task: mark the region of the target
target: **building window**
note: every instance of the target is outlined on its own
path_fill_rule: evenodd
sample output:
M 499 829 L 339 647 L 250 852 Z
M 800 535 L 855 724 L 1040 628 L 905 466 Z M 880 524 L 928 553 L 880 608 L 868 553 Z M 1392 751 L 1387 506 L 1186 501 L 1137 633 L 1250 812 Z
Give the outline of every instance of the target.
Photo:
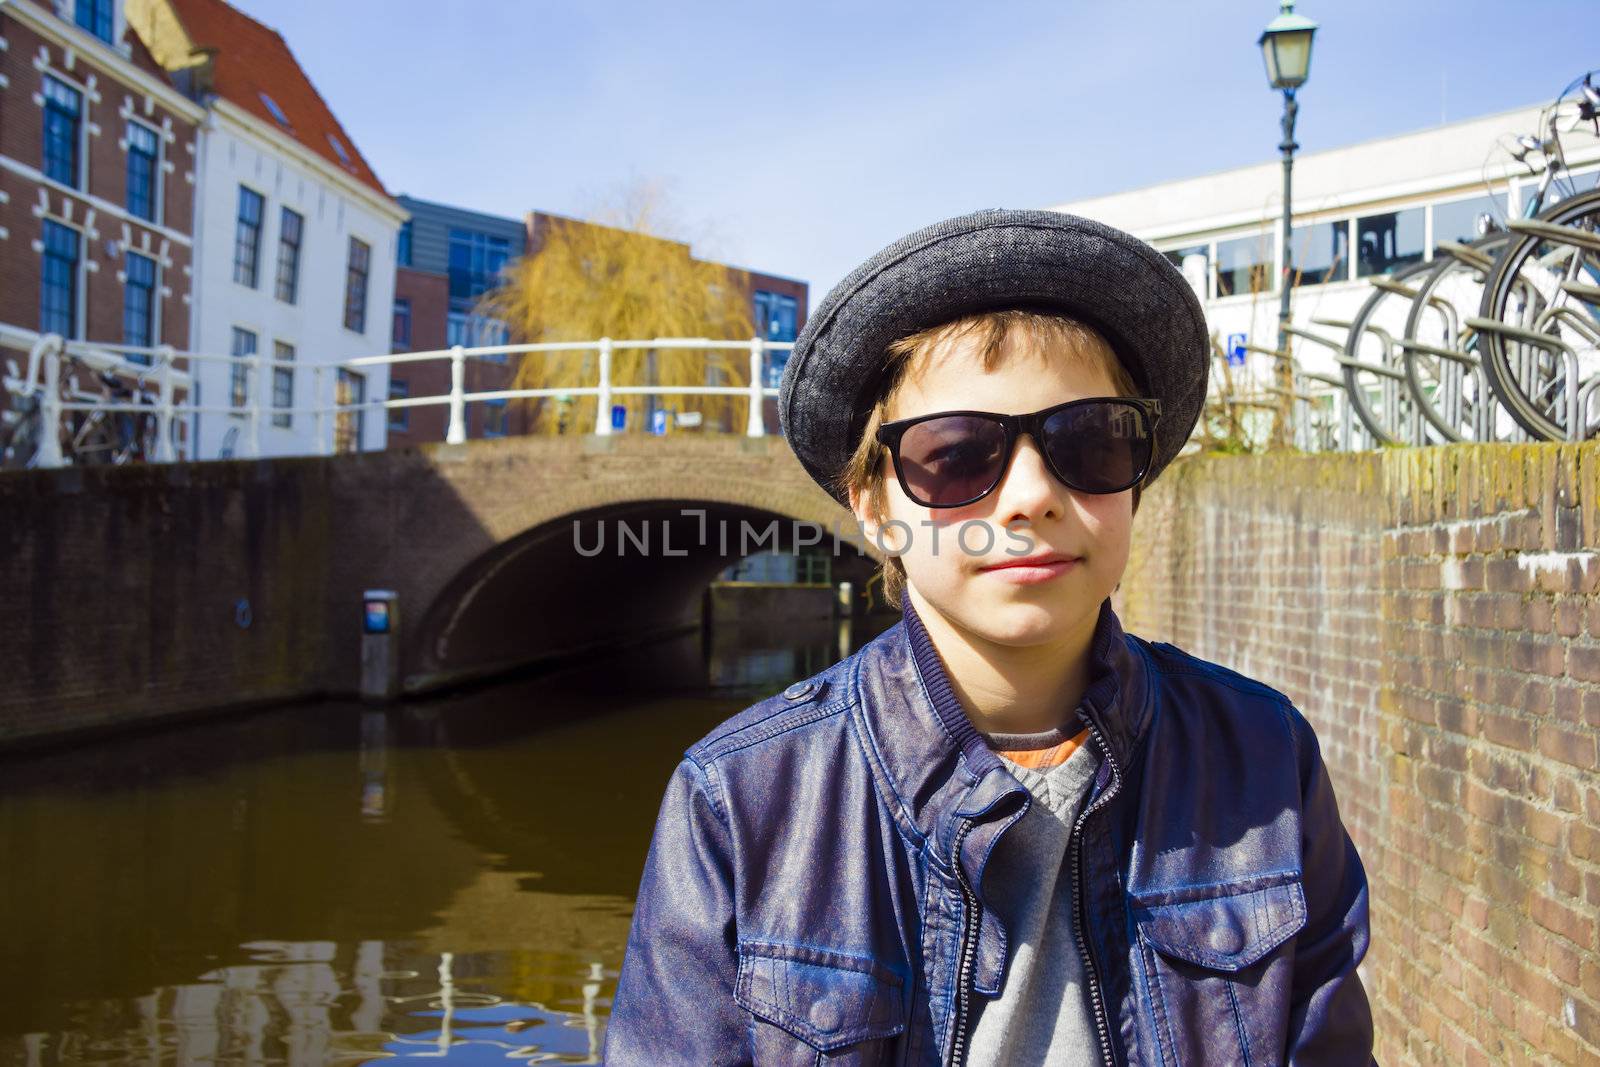
M 124 343 L 135 348 L 148 348 L 154 345 L 155 301 L 157 271 L 155 261 L 149 257 L 129 252 L 125 261 L 125 294 L 123 324 Z M 151 361 L 150 355 L 136 352 L 125 355 L 131 361 L 148 365 Z
M 82 28 L 109 44 L 114 44 L 114 0 L 76 0 L 76 23 Z
M 405 432 L 409 427 L 409 408 L 388 408 L 388 415 L 387 426 L 390 431 Z M 389 381 L 389 400 L 396 400 L 408 398 L 410 394 L 408 380 L 391 377 Z
M 1200 297 L 1204 300 L 1209 294 L 1210 246 L 1203 244 L 1177 249 L 1167 250 L 1162 253 L 1184 276 Z
M 292 129 L 292 125 L 281 107 L 274 98 L 263 90 L 257 94 L 261 102 L 275 122 L 286 129 Z
M 1491 196 L 1483 196 L 1432 205 L 1434 246 L 1445 241 L 1465 243 L 1475 240 L 1483 234 L 1482 215 L 1495 224 L 1503 224 L 1507 216 L 1507 201 L 1504 193 Z
M 257 336 L 254 332 L 234 326 L 232 332 L 231 354 L 235 359 L 231 366 L 230 383 L 231 405 L 235 408 L 242 409 L 248 404 L 250 383 L 250 367 L 248 358 L 255 355 L 257 351 Z
M 409 349 L 411 344 L 412 330 L 411 303 L 408 298 L 397 298 L 394 302 L 392 333 L 392 350 L 403 351 Z
M 280 232 L 276 279 L 276 296 L 278 300 L 293 305 L 297 299 L 298 276 L 303 228 L 303 216 L 285 206 L 281 211 Z
M 759 290 L 753 294 L 753 306 L 755 325 L 758 335 L 775 342 L 792 342 L 797 334 L 798 302 L 794 296 Z M 768 353 L 766 365 L 766 387 L 778 387 L 789 354 L 787 350 Z
M 257 284 L 260 240 L 264 210 L 264 198 L 247 187 L 240 185 L 239 195 L 234 268 L 234 281 L 255 289 Z
M 336 416 L 335 431 L 335 451 L 340 452 L 360 451 L 364 425 L 364 411 L 358 406 L 365 403 L 365 377 L 361 374 L 342 367 L 338 371 L 336 386 L 336 404 L 352 410 L 340 410 Z
M 294 370 L 292 366 L 274 365 L 272 372 L 272 404 L 274 412 L 271 418 L 273 427 L 291 428 L 294 386 Z M 274 341 L 274 359 L 276 364 L 292 363 L 296 357 L 294 345 L 281 341 Z
M 1272 292 L 1274 287 L 1272 276 L 1274 265 L 1273 242 L 1269 232 L 1258 235 L 1219 241 L 1216 246 L 1216 297 Z
M 505 345 L 509 343 L 509 327 L 502 321 L 461 311 L 447 312 L 447 333 L 446 342 L 448 346 L 460 345 L 469 348 Z M 487 361 L 506 363 L 508 358 L 505 353 L 481 357 Z
M 46 218 L 43 223 L 43 248 L 40 327 L 42 333 L 54 333 L 68 339 L 78 337 L 78 283 L 80 259 L 80 238 L 77 231 Z
M 1293 284 L 1298 287 L 1348 280 L 1349 275 L 1349 226 L 1346 219 L 1334 222 L 1324 222 L 1293 227 L 1291 236 Z
M 82 93 L 48 74 L 43 77 L 44 93 L 44 172 L 47 178 L 76 189 L 80 183 L 80 158 Z
M 449 235 L 448 270 L 450 303 L 455 310 L 469 310 L 480 295 L 500 285 L 500 274 L 510 254 L 510 244 L 508 238 L 471 230 L 451 229 Z
M 370 261 L 370 247 L 355 237 L 350 237 L 344 315 L 344 326 L 358 333 L 365 333 L 368 277 Z
M 507 400 L 501 399 L 484 401 L 485 410 L 483 436 L 487 438 L 497 438 L 507 436 Z
M 126 198 L 128 211 L 136 217 L 155 222 L 157 215 L 160 149 L 160 137 L 154 130 L 138 122 L 129 122 L 127 126 L 127 157 Z
M 397 241 L 397 264 L 401 266 L 410 267 L 412 263 L 412 221 L 408 220 L 401 224 Z
M 1391 273 L 1405 266 L 1422 262 L 1425 257 L 1425 210 L 1419 207 L 1364 217 L 1357 220 L 1357 270 L 1360 277 Z

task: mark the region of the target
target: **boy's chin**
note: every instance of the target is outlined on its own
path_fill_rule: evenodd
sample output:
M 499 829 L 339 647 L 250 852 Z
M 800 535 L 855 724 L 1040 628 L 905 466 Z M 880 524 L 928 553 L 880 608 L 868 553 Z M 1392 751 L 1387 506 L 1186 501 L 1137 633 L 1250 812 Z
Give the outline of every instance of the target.
M 954 623 L 974 635 L 990 643 L 1018 648 L 1055 644 L 1065 639 L 1079 619 L 1072 606 L 1064 603 L 1040 600 L 1035 602 L 985 603 L 965 602 L 943 612 Z

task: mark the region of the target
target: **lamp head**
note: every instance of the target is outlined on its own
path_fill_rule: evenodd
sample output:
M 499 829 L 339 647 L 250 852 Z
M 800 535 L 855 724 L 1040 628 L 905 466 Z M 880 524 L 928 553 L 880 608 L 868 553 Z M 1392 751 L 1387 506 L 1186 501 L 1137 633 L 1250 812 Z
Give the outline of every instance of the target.
M 1294 0 L 1282 0 L 1279 14 L 1264 30 L 1258 42 L 1263 51 L 1267 74 L 1272 87 L 1281 90 L 1295 90 L 1306 81 L 1309 73 L 1313 37 L 1318 25 L 1312 19 L 1293 13 Z

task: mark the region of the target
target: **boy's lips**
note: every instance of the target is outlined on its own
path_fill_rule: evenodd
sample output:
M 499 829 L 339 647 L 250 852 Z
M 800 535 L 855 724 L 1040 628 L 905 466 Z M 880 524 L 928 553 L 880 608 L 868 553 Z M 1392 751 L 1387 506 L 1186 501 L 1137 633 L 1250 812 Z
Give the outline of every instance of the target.
M 992 574 L 1004 580 L 1026 584 L 1045 581 L 1071 570 L 1081 562 L 1081 558 L 1063 553 L 1040 553 L 1034 555 L 1003 560 L 980 568 L 980 572 Z

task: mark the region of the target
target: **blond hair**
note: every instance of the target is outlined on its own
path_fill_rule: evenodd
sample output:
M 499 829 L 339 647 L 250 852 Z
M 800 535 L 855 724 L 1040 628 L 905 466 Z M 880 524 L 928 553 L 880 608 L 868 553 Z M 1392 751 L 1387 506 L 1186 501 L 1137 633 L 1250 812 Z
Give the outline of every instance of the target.
M 882 522 L 888 511 L 887 478 L 889 451 L 875 438 L 901 386 L 925 372 L 930 354 L 971 337 L 984 370 L 989 372 L 1022 349 L 1047 358 L 1063 358 L 1087 371 L 1102 370 L 1111 381 L 1118 396 L 1140 396 L 1137 384 L 1101 334 L 1081 321 L 1062 315 L 1022 310 L 1001 310 L 968 315 L 901 338 L 888 346 L 878 393 L 857 446 L 835 482 L 842 496 L 854 492 L 863 500 L 869 517 Z M 898 556 L 888 555 L 880 565 L 885 600 L 898 608 L 905 582 L 905 568 Z M 1133 511 L 1137 514 L 1141 485 L 1133 487 Z M 1014 337 L 1023 344 L 1007 344 Z

